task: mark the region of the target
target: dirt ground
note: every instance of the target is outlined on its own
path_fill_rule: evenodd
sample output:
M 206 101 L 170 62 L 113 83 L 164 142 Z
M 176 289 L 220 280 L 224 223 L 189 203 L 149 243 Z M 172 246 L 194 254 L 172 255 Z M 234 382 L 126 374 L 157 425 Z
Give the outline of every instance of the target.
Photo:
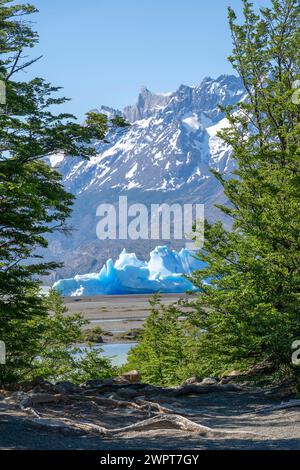
M 269 390 L 254 389 L 242 385 L 218 384 L 210 385 L 197 384 L 186 392 L 185 388 L 164 389 L 139 383 L 118 382 L 114 379 L 107 383 L 88 383 L 81 386 L 67 386 L 62 390 L 56 385 L 45 383 L 16 391 L 0 390 L 0 449 L 59 450 L 81 449 L 94 450 L 137 450 L 142 449 L 165 450 L 218 450 L 248 449 L 263 450 L 300 450 L 300 400 L 290 408 L 280 409 L 281 398 Z M 92 323 L 110 331 L 127 331 L 132 328 L 141 326 L 149 312 L 148 296 L 109 296 L 77 298 L 65 298 L 69 313 L 82 312 L 87 319 L 101 321 Z M 175 302 L 180 295 L 163 296 L 163 303 Z
M 151 449 L 177 450 L 192 449 L 198 450 L 211 449 L 261 449 L 266 450 L 281 449 L 300 450 L 300 405 L 286 409 L 275 409 L 281 400 L 273 397 L 260 390 L 251 390 L 241 387 L 233 391 L 212 387 L 210 391 L 205 388 L 187 396 L 176 395 L 176 391 L 164 390 L 139 384 L 114 387 L 110 390 L 90 388 L 83 389 L 80 393 L 87 397 L 83 403 L 76 395 L 61 402 L 35 404 L 34 408 L 20 409 L 16 396 L 20 397 L 22 392 L 4 393 L 0 402 L 0 449 L 35 449 L 52 450 L 67 449 L 112 450 Z M 160 422 L 161 417 L 182 417 L 195 425 L 199 424 L 208 427 L 210 431 L 201 432 L 190 427 L 178 429 L 170 422 Z M 141 429 L 136 428 L 120 430 L 114 435 L 114 430 L 142 423 Z M 111 430 L 108 434 L 99 432 L 98 427 Z M 148 406 L 136 406 L 145 402 L 152 404 Z M 159 422 L 151 424 L 153 417 Z M 156 405 L 163 408 L 157 412 Z M 94 424 L 98 429 L 88 428 Z

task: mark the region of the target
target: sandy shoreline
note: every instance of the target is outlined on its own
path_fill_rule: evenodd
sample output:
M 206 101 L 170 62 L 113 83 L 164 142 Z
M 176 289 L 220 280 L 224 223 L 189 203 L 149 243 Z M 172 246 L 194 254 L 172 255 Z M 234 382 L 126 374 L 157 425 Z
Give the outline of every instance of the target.
M 77 312 L 81 313 L 85 318 L 91 322 L 87 328 L 92 328 L 97 325 L 109 332 L 114 334 L 128 331 L 134 328 L 141 328 L 149 314 L 150 305 L 148 300 L 153 296 L 148 294 L 141 294 L 137 295 L 121 295 L 74 297 L 64 297 L 64 301 L 68 309 L 69 315 Z M 161 298 L 162 303 L 166 305 L 173 303 L 180 299 L 183 299 L 192 297 L 185 294 L 164 294 Z M 114 340 L 111 336 L 109 341 Z

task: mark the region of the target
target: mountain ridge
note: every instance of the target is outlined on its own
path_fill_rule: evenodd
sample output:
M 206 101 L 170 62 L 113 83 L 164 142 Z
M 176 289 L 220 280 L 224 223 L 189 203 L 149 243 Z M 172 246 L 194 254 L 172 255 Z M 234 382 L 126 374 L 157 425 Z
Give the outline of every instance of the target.
M 211 221 L 221 219 L 227 223 L 221 213 L 214 207 L 214 203 L 226 203 L 221 186 L 211 174 L 211 168 L 221 172 L 230 173 L 235 166 L 231 158 L 231 149 L 216 135 L 219 130 L 227 125 L 225 113 L 218 107 L 232 105 L 246 96 L 241 79 L 233 75 L 220 75 L 216 80 L 206 76 L 198 86 L 180 85 L 176 91 L 167 93 L 154 93 L 144 86 L 138 96 L 136 104 L 126 107 L 121 111 L 104 105 L 92 111 L 106 114 L 110 117 L 121 114 L 131 125 L 127 128 L 110 129 L 107 138 L 108 142 L 95 142 L 97 156 L 88 161 L 77 158 L 64 158 L 60 155 L 52 156 L 49 163 L 61 172 L 65 187 L 76 196 L 73 214 L 70 221 L 75 230 L 68 240 L 58 233 L 50 238 L 47 254 L 52 259 L 58 258 L 66 263 L 65 268 L 56 274 L 60 277 L 71 276 L 100 268 L 108 257 L 116 258 L 124 247 L 145 259 L 151 249 L 158 244 L 158 240 L 150 241 L 111 240 L 101 241 L 96 238 L 96 208 L 101 203 L 109 202 L 116 205 L 119 195 L 127 195 L 129 203 L 138 202 L 145 204 L 158 203 L 205 203 L 206 217 Z M 177 249 L 183 245 L 172 240 L 171 247 Z

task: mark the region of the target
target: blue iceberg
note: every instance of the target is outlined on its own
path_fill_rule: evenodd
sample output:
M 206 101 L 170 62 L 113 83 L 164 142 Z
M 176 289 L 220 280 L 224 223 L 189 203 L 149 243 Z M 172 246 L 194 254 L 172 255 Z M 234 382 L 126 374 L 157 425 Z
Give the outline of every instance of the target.
M 127 253 L 125 248 L 121 253 L 118 259 L 113 263 L 112 259 L 109 259 L 102 268 L 99 273 L 93 273 L 82 275 L 77 275 L 73 278 L 60 280 L 52 286 L 63 294 L 61 295 L 70 296 L 116 295 L 133 294 L 170 293 L 182 293 L 188 290 L 195 291 L 197 290 L 189 280 L 183 275 L 189 275 L 196 270 L 202 270 L 207 264 L 195 258 L 195 253 L 185 248 L 182 249 L 178 252 L 171 250 L 166 246 L 157 246 L 150 254 L 150 258 L 148 262 L 141 261 L 136 257 L 135 253 Z

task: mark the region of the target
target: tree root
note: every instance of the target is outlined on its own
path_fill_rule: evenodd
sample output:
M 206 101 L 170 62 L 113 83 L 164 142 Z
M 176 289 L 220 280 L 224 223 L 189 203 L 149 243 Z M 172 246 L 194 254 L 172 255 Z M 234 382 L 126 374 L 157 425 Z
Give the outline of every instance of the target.
M 241 387 L 233 384 L 223 384 L 207 385 L 187 384 L 177 389 L 173 390 L 169 393 L 169 396 L 175 396 L 175 397 L 193 394 L 204 394 L 216 392 L 222 392 L 220 393 L 229 392 L 238 392 L 242 391 Z
M 178 415 L 172 414 L 174 415 L 167 414 L 169 415 L 159 415 L 128 426 L 117 428 L 111 430 L 107 430 L 108 434 L 113 435 L 122 433 L 133 432 L 149 431 L 154 430 L 179 430 L 190 433 L 197 433 L 202 435 L 206 435 L 212 431 L 212 429 L 202 425 L 200 425 L 184 417 Z
M 114 398 L 108 398 L 96 396 L 81 395 L 51 394 L 36 394 L 23 396 L 20 402 L 20 407 L 24 410 L 33 409 L 34 406 L 41 404 L 65 402 L 69 401 L 86 402 L 94 403 L 101 406 L 116 408 L 130 408 L 145 413 L 150 417 L 152 413 L 158 412 L 159 413 L 173 413 L 174 411 L 166 408 L 156 403 L 141 399 L 134 401 L 119 400 Z
M 206 437 L 248 437 L 254 436 L 258 437 L 258 435 L 250 432 L 242 431 L 218 430 L 197 423 L 183 416 L 174 414 L 169 414 L 167 415 L 159 415 L 125 427 L 112 429 L 113 430 L 106 430 L 108 434 L 106 435 L 112 435 L 133 432 L 153 431 L 168 430 L 172 431 L 177 430 L 190 434 L 194 433 Z
M 174 410 L 172 410 L 163 406 L 162 406 L 158 403 L 153 402 L 151 401 L 145 400 L 141 398 L 137 398 L 135 401 L 137 404 L 143 407 L 147 407 L 151 409 L 151 411 L 157 412 L 162 414 L 165 413 L 174 413 Z
M 204 426 L 179 415 L 160 415 L 126 426 L 118 428 L 110 429 L 91 423 L 81 422 L 77 422 L 67 419 L 46 419 L 30 420 L 35 426 L 56 429 L 64 431 L 74 432 L 78 431 L 89 432 L 102 435 L 104 437 L 109 437 L 120 434 L 127 434 L 133 432 L 149 432 L 154 434 L 160 431 L 181 431 L 188 434 L 195 434 L 204 437 L 224 438 L 228 437 L 233 438 L 252 438 L 250 437 L 262 438 L 262 436 L 254 433 L 243 431 L 219 430 Z
M 25 407 L 21 406 L 22 411 L 24 411 L 29 414 L 33 415 L 36 418 L 40 419 L 40 415 L 39 414 L 34 408 L 30 407 Z
M 65 432 L 89 432 L 108 437 L 120 434 L 125 434 L 135 432 L 148 432 L 153 435 L 160 431 L 180 431 L 190 434 L 195 434 L 205 437 L 215 437 L 226 438 L 227 436 L 240 438 L 263 437 L 246 431 L 237 431 L 214 429 L 197 423 L 157 403 L 138 398 L 136 402 L 132 402 L 103 397 L 82 395 L 52 394 L 39 393 L 30 395 L 26 394 L 22 394 L 19 404 L 22 410 L 34 415 L 30 420 L 33 425 L 51 428 L 61 430 Z M 40 404 L 66 402 L 86 402 L 93 403 L 110 408 L 133 408 L 140 412 L 146 413 L 147 419 L 120 428 L 110 429 L 92 423 L 77 421 L 67 418 L 56 419 L 48 418 L 41 418 L 34 406 Z M 298 406 L 300 402 L 298 399 L 297 404 L 293 403 L 293 406 Z
M 107 398 L 95 396 L 81 395 L 74 394 L 70 395 L 64 394 L 42 394 L 36 394 L 28 395 L 22 399 L 20 403 L 22 407 L 28 407 L 33 406 L 39 404 L 54 403 L 70 401 L 74 401 L 83 402 L 92 401 L 98 404 L 106 406 L 115 407 L 127 407 L 140 408 L 139 406 L 132 402 L 122 400 L 118 400 L 111 398 Z
M 261 409 L 262 410 L 257 411 L 257 413 L 271 412 L 274 411 L 285 409 L 296 407 L 300 407 L 300 400 L 294 399 L 296 400 L 291 400 L 287 402 L 279 403 L 281 404 L 266 407 Z

